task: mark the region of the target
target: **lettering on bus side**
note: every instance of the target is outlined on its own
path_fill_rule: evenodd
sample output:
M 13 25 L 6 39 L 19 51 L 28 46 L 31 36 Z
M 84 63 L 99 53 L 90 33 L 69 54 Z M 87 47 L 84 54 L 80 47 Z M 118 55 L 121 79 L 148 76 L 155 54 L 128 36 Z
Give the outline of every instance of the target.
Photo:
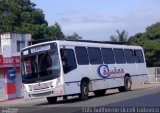
M 124 69 L 122 68 L 117 69 L 115 66 L 114 69 L 111 70 L 111 68 L 110 70 L 107 64 L 103 64 L 101 65 L 97 68 L 98 75 L 102 78 L 107 78 L 111 76 L 109 75 L 113 75 L 124 74 Z

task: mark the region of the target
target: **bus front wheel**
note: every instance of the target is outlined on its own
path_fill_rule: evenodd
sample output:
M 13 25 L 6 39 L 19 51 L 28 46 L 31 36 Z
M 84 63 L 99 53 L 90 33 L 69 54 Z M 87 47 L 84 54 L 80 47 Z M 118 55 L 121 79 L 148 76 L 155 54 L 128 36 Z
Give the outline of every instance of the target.
M 80 100 L 83 100 L 81 101 L 86 100 L 88 99 L 89 89 L 89 83 L 87 81 L 83 81 L 81 84 L 81 93 L 79 95 Z
M 47 97 L 47 100 L 49 104 L 52 104 L 56 102 L 57 101 L 57 97 Z
M 130 91 L 131 90 L 132 82 L 130 77 L 128 76 L 127 75 L 124 79 L 124 86 L 118 88 L 119 91 L 121 92 Z

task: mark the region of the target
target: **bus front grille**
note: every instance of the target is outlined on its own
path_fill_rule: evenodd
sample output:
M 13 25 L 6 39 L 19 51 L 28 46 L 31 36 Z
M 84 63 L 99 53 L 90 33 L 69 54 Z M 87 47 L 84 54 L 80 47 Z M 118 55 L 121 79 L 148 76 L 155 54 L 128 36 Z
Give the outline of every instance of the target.
M 35 91 L 43 89 L 48 89 L 52 87 L 53 87 L 52 84 L 52 82 L 48 82 L 46 83 L 41 83 L 33 85 L 29 85 L 29 89 L 32 91 Z
M 34 97 L 38 97 L 47 96 L 52 94 L 51 91 L 49 92 L 41 93 L 35 94 L 31 94 L 33 98 Z

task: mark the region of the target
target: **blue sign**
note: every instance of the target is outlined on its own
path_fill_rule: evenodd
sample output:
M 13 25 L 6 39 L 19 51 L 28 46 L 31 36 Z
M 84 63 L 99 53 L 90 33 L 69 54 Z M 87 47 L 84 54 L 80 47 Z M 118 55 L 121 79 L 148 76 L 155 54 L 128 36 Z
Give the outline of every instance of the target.
M 7 75 L 8 79 L 15 79 L 16 75 L 16 70 L 12 69 L 11 69 L 7 71 Z

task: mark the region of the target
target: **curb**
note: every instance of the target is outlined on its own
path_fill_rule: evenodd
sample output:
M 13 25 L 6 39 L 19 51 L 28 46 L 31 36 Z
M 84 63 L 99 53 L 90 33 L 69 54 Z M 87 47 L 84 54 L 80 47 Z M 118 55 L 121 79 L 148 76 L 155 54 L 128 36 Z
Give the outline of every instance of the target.
M 160 84 L 160 82 L 146 82 L 143 84 Z
M 0 100 L 0 102 L 13 101 L 11 100 L 23 99 L 25 97 L 15 97 L 17 98 L 13 98 L 2 100 Z

